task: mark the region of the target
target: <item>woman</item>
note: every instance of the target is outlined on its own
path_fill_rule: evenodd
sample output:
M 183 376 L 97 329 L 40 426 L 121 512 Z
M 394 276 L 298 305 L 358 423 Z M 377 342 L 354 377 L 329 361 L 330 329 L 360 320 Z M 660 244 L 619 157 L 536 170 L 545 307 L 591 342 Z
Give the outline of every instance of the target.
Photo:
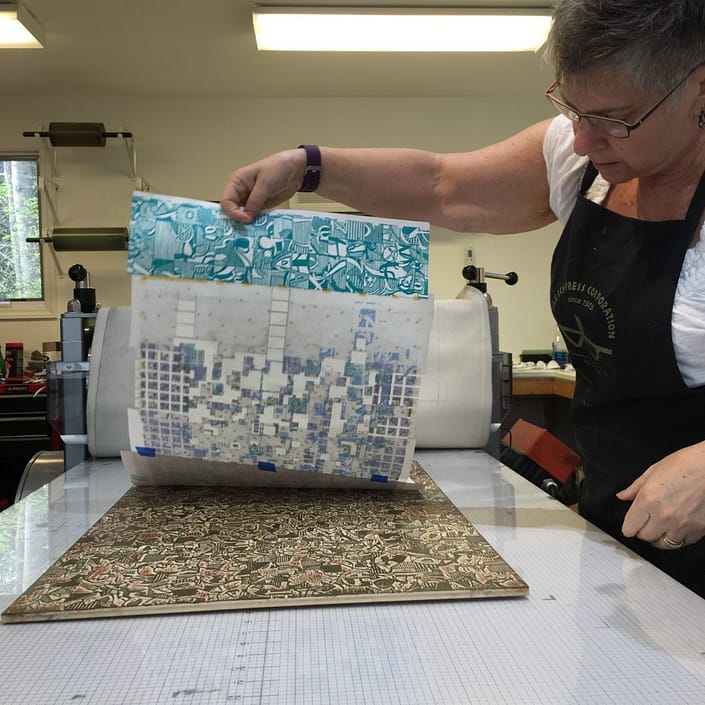
M 232 172 L 223 194 L 222 207 L 233 218 L 248 223 L 261 209 L 277 205 L 302 187 L 375 215 L 423 220 L 457 231 L 507 233 L 528 231 L 559 219 L 566 224 L 552 261 L 551 304 L 577 371 L 572 417 L 585 471 L 579 506 L 584 516 L 705 597 L 705 241 L 702 237 L 705 206 L 705 4 L 702 0 L 563 0 L 555 14 L 547 48 L 558 78 L 546 94 L 561 115 L 532 126 L 508 140 L 471 153 L 439 154 L 407 149 L 291 149 Z

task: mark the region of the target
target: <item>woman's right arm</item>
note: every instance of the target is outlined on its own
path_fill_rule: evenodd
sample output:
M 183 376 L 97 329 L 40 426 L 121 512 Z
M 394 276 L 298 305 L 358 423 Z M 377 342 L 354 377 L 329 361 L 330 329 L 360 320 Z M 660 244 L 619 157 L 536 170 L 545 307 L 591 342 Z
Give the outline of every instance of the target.
M 549 206 L 549 192 L 543 155 L 543 141 L 549 120 L 535 125 L 500 143 L 473 152 L 444 154 L 412 149 L 384 148 L 365 148 L 345 149 L 321 147 L 322 169 L 318 193 L 326 198 L 347 204 L 362 212 L 376 216 L 426 221 L 455 231 L 502 233 L 519 232 L 536 229 L 556 219 Z M 225 212 L 236 220 L 250 222 L 262 209 L 274 207 L 292 196 L 302 185 L 307 156 L 302 148 L 277 153 L 232 172 L 226 185 L 221 203 Z

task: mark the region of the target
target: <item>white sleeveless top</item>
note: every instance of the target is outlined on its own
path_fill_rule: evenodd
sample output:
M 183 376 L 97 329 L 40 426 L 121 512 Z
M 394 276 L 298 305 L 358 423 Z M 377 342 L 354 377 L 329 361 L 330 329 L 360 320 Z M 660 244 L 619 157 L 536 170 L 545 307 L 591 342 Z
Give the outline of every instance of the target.
M 676 290 L 672 318 L 672 331 L 675 354 L 680 371 L 686 384 L 691 388 L 705 385 L 705 226 L 695 246 L 687 250 Z M 574 134 L 571 121 L 559 115 L 550 124 L 544 141 L 543 150 L 550 192 L 550 207 L 561 222 L 566 223 L 577 200 L 587 158 L 576 155 L 573 149 Z M 601 204 L 607 195 L 609 184 L 598 174 L 586 195 L 593 202 Z

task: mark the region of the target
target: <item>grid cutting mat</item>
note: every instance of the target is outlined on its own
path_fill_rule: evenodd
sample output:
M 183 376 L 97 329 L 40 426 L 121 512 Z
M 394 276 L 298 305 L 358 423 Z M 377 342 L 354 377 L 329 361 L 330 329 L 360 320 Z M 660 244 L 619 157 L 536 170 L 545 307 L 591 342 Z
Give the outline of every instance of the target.
M 4 622 L 20 622 L 313 605 L 526 596 L 528 587 L 445 496 L 416 462 L 411 475 L 419 490 L 382 493 L 374 490 L 248 489 L 213 487 L 143 487 L 130 489 L 92 528 L 1 615 Z

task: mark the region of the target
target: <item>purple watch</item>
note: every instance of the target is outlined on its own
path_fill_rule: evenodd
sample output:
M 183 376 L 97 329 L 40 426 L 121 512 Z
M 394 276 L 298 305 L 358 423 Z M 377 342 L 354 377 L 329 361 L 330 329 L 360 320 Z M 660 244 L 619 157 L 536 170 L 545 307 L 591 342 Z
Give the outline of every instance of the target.
M 315 145 L 299 145 L 300 148 L 305 150 L 306 158 L 306 166 L 303 181 L 299 191 L 302 192 L 312 192 L 316 191 L 319 185 L 321 174 L 321 155 L 319 147 Z

